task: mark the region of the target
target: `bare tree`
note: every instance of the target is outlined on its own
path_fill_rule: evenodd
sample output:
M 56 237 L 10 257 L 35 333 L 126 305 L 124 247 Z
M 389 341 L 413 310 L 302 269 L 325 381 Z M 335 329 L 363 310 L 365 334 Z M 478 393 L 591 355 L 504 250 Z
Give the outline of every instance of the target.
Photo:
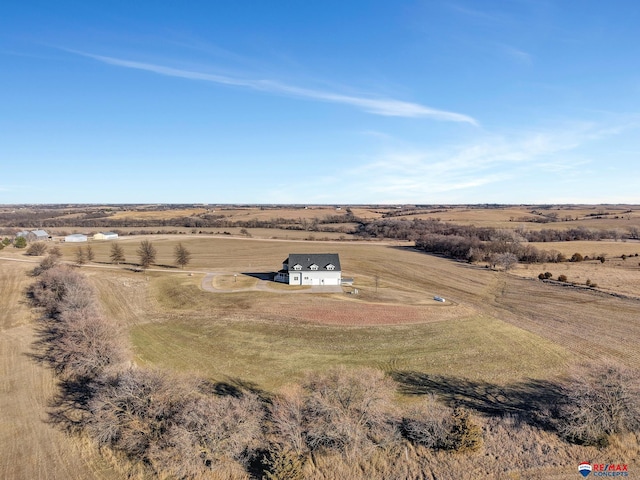
M 607 436 L 614 433 L 635 432 L 640 431 L 640 372 L 608 362 L 586 367 L 574 373 L 566 388 L 566 403 L 562 405 L 560 419 L 560 431 L 569 439 L 579 443 L 594 444 L 602 444 L 607 442 Z
M 88 262 L 93 262 L 95 258 L 95 254 L 90 244 L 87 244 L 86 249 L 86 257 Z
M 86 255 L 84 249 L 81 247 L 77 247 L 76 251 L 75 252 L 75 263 L 78 265 L 82 265 L 86 263 Z
M 514 267 L 518 262 L 518 257 L 514 253 L 508 252 L 503 253 L 496 254 L 496 262 L 506 271 L 507 271 Z
M 61 310 L 61 304 L 64 300 L 68 289 L 75 285 L 86 284 L 81 274 L 64 265 L 58 265 L 46 271 L 38 277 L 38 280 L 29 287 L 27 292 L 34 306 L 43 308 L 47 314 L 53 314 Z
M 180 242 L 175 248 L 175 261 L 177 265 L 183 268 L 190 262 L 191 258 L 191 254 Z
M 112 262 L 113 263 L 118 264 L 122 263 L 126 261 L 125 257 L 124 250 L 119 244 L 115 243 L 111 244 L 110 258 Z
M 47 250 L 47 246 L 44 242 L 38 241 L 40 242 L 35 242 L 30 245 L 29 246 L 26 251 L 26 254 L 32 256 L 41 256 L 45 254 Z
M 295 451 L 299 451 L 303 440 L 305 449 L 312 451 L 322 449 L 334 450 L 348 456 L 369 454 L 379 447 L 393 443 L 398 439 L 397 431 L 390 421 L 389 409 L 394 392 L 393 382 L 380 371 L 369 369 L 348 370 L 344 368 L 338 368 L 321 375 L 309 375 L 302 385 L 302 392 L 286 396 L 274 403 L 274 419 L 275 431 L 281 445 Z
M 429 397 L 426 402 L 409 410 L 405 416 L 403 416 L 401 423 L 401 429 L 403 436 L 413 443 L 434 449 L 453 449 L 451 434 L 453 427 L 453 413 L 452 409 L 444 405 L 438 403 L 434 397 Z
M 45 307 L 46 314 L 40 318 L 41 332 L 45 340 L 40 357 L 48 362 L 61 377 L 72 380 L 96 378 L 107 373 L 107 369 L 123 363 L 127 359 L 126 344 L 115 326 L 99 313 L 96 301 L 96 294 L 84 276 L 64 266 L 48 268 L 30 288 L 30 293 L 36 305 Z
M 49 360 L 61 377 L 73 379 L 80 378 L 86 379 L 90 378 L 95 379 L 122 366 L 128 358 L 126 343 L 121 334 L 112 323 L 98 313 L 95 306 L 91 305 L 85 308 L 73 310 L 67 310 L 61 313 L 56 323 L 56 339 L 48 347 Z
M 144 269 L 148 268 L 151 264 L 155 262 L 157 252 L 151 241 L 147 240 L 143 240 L 140 245 L 137 251 L 140 261 L 140 266 Z
M 302 389 L 299 385 L 294 385 L 288 387 L 271 401 L 270 413 L 272 432 L 275 438 L 274 443 L 280 444 L 282 448 L 290 449 L 299 454 L 307 453 L 307 448 L 305 442 L 303 408 L 304 410 L 304 393 Z
M 56 256 L 50 253 L 41 261 L 39 265 L 32 270 L 31 274 L 34 276 L 38 276 L 50 269 L 54 267 L 58 264 L 59 257 Z
M 261 426 L 264 416 L 260 403 L 254 395 L 215 397 L 200 393 L 195 382 L 165 372 L 136 369 L 130 369 L 119 373 L 113 380 L 98 392 L 90 402 L 89 431 L 99 444 L 108 446 L 124 453 L 129 457 L 147 464 L 157 476 L 176 478 L 203 478 L 225 460 L 241 460 L 245 452 L 258 446 L 256 442 L 261 438 Z

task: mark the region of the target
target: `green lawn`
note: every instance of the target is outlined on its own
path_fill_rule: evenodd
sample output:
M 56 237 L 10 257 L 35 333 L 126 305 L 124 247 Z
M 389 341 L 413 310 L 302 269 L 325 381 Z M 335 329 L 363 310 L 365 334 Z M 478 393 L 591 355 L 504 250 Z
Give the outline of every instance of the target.
M 374 327 L 338 327 L 303 324 L 298 325 L 255 321 L 234 321 L 222 322 L 199 318 L 175 319 L 166 322 L 137 325 L 131 332 L 137 362 L 194 372 L 219 381 L 232 378 L 255 383 L 261 388 L 269 390 L 297 379 L 307 370 L 322 370 L 335 365 L 371 366 L 387 370 L 409 370 L 497 382 L 508 382 L 526 378 L 548 378 L 550 374 L 561 372 L 569 356 L 561 347 L 533 334 L 493 318 L 480 316 L 455 321 L 413 325 Z

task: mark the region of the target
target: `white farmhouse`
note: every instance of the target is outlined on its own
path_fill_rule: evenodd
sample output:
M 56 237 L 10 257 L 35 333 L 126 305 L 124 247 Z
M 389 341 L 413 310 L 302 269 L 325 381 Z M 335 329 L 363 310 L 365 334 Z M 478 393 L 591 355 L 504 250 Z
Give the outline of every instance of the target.
M 286 283 L 290 285 L 341 285 L 341 268 L 338 254 L 289 254 L 288 258 L 283 261 L 283 268 L 275 275 L 275 281 Z
M 65 242 L 87 242 L 88 238 L 87 235 L 81 234 L 73 234 L 65 236 Z

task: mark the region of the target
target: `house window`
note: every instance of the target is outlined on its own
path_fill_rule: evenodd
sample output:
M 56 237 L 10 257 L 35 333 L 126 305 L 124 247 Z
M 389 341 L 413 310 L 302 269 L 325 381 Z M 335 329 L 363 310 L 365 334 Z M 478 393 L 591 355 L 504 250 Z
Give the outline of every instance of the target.
M 313 264 L 310 266 L 310 270 L 318 270 L 319 267 L 317 266 L 319 265 Z
M 328 270 L 335 270 L 335 266 L 332 264 L 328 264 L 325 268 Z

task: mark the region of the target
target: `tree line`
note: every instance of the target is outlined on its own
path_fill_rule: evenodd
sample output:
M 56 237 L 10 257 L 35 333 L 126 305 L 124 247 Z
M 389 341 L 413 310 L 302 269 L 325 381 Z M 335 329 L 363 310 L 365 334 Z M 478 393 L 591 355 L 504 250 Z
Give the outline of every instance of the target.
M 0 227 L 14 227 L 18 225 L 24 229 L 72 227 L 93 228 L 107 228 L 111 229 L 129 227 L 143 228 L 156 227 L 211 228 L 228 228 L 232 227 L 249 228 L 284 228 L 320 231 L 321 226 L 339 223 L 350 223 L 363 221 L 349 211 L 339 215 L 327 215 L 321 218 L 309 219 L 300 217 L 296 219 L 277 217 L 266 219 L 251 219 L 245 220 L 231 219 L 223 214 L 206 213 L 189 216 L 179 216 L 171 218 L 148 218 L 144 219 L 131 217 L 112 218 L 110 212 L 87 212 L 79 215 L 69 216 L 57 211 L 53 212 L 43 211 L 44 212 L 0 213 Z
M 30 244 L 26 250 L 26 255 L 33 256 L 41 256 L 49 254 L 44 263 L 54 265 L 62 256 L 61 250 L 58 245 L 50 246 L 45 242 L 39 241 Z M 138 259 L 138 264 L 141 268 L 146 269 L 156 262 L 157 250 L 151 241 L 147 240 L 142 240 L 136 252 Z M 76 265 L 82 265 L 95 261 L 95 253 L 91 244 L 76 247 L 74 254 L 74 260 Z M 183 268 L 191 262 L 192 254 L 182 243 L 178 243 L 174 249 L 174 261 L 177 267 Z M 123 247 L 118 242 L 112 242 L 110 248 L 109 258 L 113 264 L 121 264 L 126 262 L 125 252 Z M 23 248 L 27 246 L 26 240 L 22 245 L 18 245 L 18 248 Z M 19 239 L 24 239 L 24 237 L 19 237 Z
M 618 230 L 596 230 L 580 227 L 563 230 L 546 229 L 530 231 L 521 226 L 513 230 L 457 224 L 433 219 L 415 219 L 411 221 L 392 219 L 380 219 L 360 225 L 357 235 L 366 238 L 392 238 L 415 242 L 416 248 L 431 253 L 443 255 L 451 258 L 473 262 L 480 261 L 488 261 L 492 266 L 501 265 L 507 268 L 517 262 L 529 263 L 560 262 L 568 260 L 563 254 L 553 249 L 546 250 L 537 248 L 529 243 L 534 242 L 550 242 L 588 240 L 621 239 L 637 239 L 640 234 L 637 227 L 628 227 L 626 235 Z

